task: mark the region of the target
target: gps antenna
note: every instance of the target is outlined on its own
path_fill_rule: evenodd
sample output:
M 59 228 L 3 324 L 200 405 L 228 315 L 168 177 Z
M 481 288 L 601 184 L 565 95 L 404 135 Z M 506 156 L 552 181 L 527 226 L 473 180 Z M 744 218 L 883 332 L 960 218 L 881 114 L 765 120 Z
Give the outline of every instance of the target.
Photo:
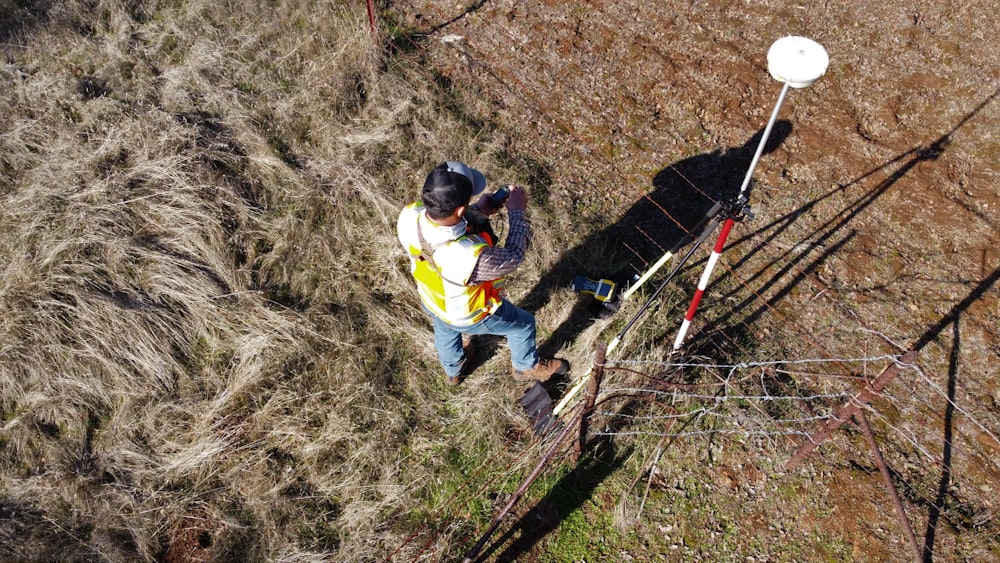
M 736 219 L 745 216 L 749 211 L 747 190 L 757 163 L 762 153 L 789 88 L 804 88 L 810 86 L 826 72 L 829 62 L 828 54 L 822 46 L 811 39 L 795 36 L 786 36 L 773 43 L 767 54 L 769 72 L 774 79 L 785 83 L 746 174 L 737 197 L 736 204 L 725 222 L 704 270 L 673 346 L 675 352 L 681 345 L 723 249 L 729 233 Z

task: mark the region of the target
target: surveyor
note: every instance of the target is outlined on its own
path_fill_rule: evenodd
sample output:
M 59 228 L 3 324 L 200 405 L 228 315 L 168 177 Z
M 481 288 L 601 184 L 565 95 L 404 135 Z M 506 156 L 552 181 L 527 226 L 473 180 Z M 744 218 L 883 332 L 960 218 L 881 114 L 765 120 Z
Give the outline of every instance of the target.
M 530 228 L 526 218 L 527 195 L 523 187 L 506 186 L 507 198 L 502 204 L 498 194 L 483 194 L 488 183 L 482 173 L 461 162 L 446 161 L 432 170 L 424 181 L 421 200 L 405 207 L 398 218 L 397 235 L 411 262 L 411 269 L 423 307 L 433 321 L 435 347 L 449 385 L 459 385 L 472 356 L 471 336 L 476 335 L 494 335 L 506 337 L 511 355 L 514 379 L 518 381 L 546 381 L 569 370 L 568 362 L 561 359 L 540 358 L 537 351 L 535 318 L 531 313 L 517 307 L 500 294 L 505 277 L 522 263 L 530 238 Z M 498 212 L 501 206 L 506 207 L 509 221 L 508 236 L 503 246 L 497 246 L 488 217 Z M 472 197 L 482 195 L 474 204 Z

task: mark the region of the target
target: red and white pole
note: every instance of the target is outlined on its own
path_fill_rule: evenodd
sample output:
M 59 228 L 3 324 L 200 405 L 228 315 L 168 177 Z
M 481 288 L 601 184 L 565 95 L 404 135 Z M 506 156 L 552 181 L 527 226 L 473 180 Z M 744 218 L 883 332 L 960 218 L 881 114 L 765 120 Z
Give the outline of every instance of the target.
M 729 233 L 735 221 L 731 216 L 725 222 L 704 270 L 698 284 L 697 289 L 693 297 L 674 343 L 673 350 L 679 349 L 697 309 L 708 283 L 713 269 L 720 256 Z
M 751 181 L 756 165 L 759 160 L 788 91 L 790 87 L 801 88 L 809 86 L 825 73 L 829 62 L 828 56 L 824 48 L 812 40 L 800 37 L 790 36 L 777 40 L 771 47 L 768 53 L 768 63 L 769 71 L 774 78 L 785 83 L 742 183 L 736 202 L 736 209 L 731 210 L 706 265 L 673 346 L 674 352 L 680 348 L 709 281 L 713 270 L 720 257 L 730 231 L 735 221 L 734 213 L 741 213 L 746 206 L 747 200 L 747 189 Z

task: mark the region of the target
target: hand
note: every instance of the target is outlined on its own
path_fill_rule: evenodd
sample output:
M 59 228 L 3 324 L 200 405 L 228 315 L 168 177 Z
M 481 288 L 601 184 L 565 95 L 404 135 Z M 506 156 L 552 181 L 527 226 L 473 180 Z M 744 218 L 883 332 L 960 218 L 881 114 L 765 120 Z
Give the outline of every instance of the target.
M 525 210 L 527 206 L 528 200 L 527 192 L 521 186 L 512 186 L 511 188 L 510 195 L 505 205 L 508 210 L 515 210 L 513 209 Z
M 483 194 L 473 206 L 483 215 L 489 217 L 499 212 L 500 208 L 490 197 L 493 194 Z

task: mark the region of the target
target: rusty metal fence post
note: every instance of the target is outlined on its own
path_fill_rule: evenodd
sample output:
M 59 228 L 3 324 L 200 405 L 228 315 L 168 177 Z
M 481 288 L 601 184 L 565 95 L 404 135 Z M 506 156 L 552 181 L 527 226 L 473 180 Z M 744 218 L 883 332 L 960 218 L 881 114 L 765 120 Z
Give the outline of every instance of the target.
M 854 415 L 861 427 L 872 452 L 898 516 L 900 522 L 909 544 L 914 553 L 914 561 L 918 563 L 923 560 L 923 551 L 918 544 L 913 530 L 909 521 L 897 490 L 892 480 L 891 474 L 881 452 L 869 423 L 863 411 Z
M 582 409 L 582 416 L 579 427 L 579 433 L 578 438 L 574 445 L 573 456 L 574 463 L 579 460 L 584 450 L 587 434 L 589 430 L 589 422 L 595 403 L 603 377 L 607 351 L 608 347 L 605 343 L 599 343 L 595 352 L 595 356 L 594 367 L 591 372 L 587 390 Z
M 828 438 L 841 426 L 852 417 L 856 415 L 896 377 L 903 367 L 913 363 L 919 354 L 917 350 L 911 349 L 898 358 L 896 362 L 890 365 L 873 381 L 867 385 L 846 403 L 837 409 L 818 431 L 806 437 L 801 443 L 799 448 L 785 464 L 785 469 L 790 470 Z

